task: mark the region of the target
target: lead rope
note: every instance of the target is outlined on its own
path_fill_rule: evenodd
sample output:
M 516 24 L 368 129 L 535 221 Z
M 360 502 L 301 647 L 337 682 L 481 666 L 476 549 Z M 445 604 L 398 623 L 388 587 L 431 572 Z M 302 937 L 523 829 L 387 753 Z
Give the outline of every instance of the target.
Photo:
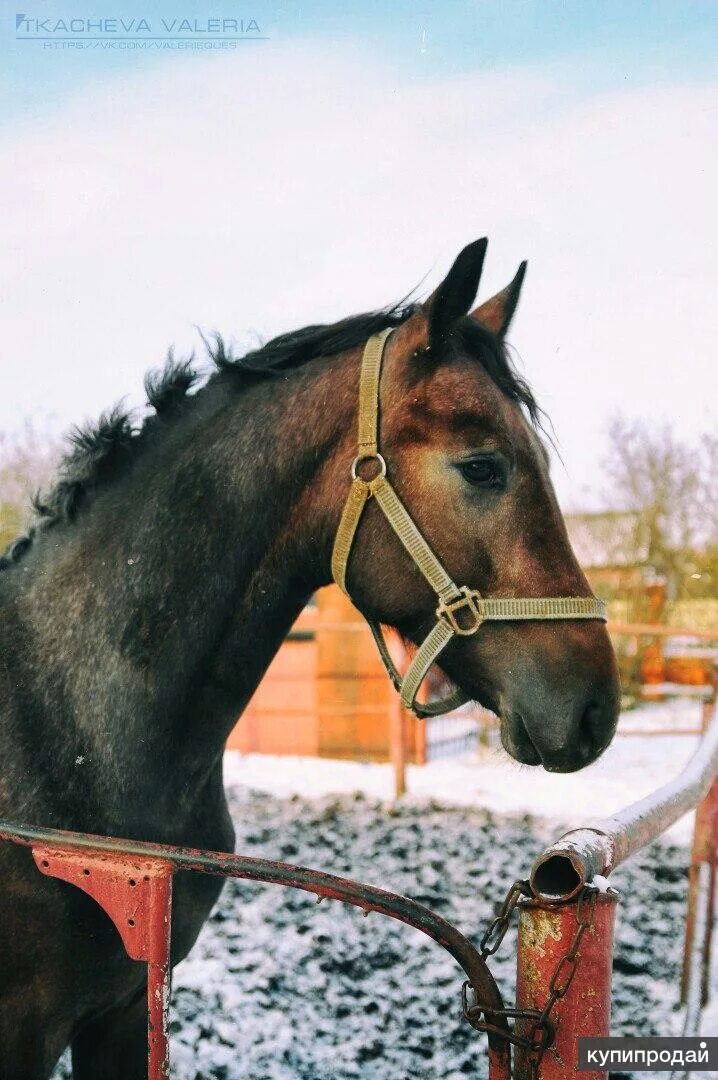
M 349 596 L 346 579 L 348 566 L 358 526 L 367 501 L 373 497 L 409 555 L 437 596 L 436 624 L 422 643 L 403 677 L 391 657 L 380 625 L 367 618 L 385 668 L 405 707 L 420 717 L 436 716 L 454 710 L 469 699 L 460 691 L 433 703 L 418 704 L 416 697 L 429 669 L 452 639 L 457 636 L 473 636 L 486 620 L 512 621 L 535 620 L 593 619 L 606 621 L 606 605 L 597 598 L 525 598 L 485 599 L 475 589 L 455 583 L 427 543 L 387 478 L 387 464 L 379 449 L 379 394 L 382 360 L 386 341 L 393 329 L 389 328 L 369 337 L 362 358 L 359 392 L 357 455 L 351 465 L 351 485 L 336 534 L 331 561 L 333 578 L 345 594 Z M 378 472 L 368 481 L 358 474 L 359 466 L 374 462 Z

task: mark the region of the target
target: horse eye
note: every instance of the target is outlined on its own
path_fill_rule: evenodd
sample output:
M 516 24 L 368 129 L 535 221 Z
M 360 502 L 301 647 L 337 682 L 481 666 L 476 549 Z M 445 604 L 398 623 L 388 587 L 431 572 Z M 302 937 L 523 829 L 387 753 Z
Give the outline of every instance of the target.
M 476 487 L 495 490 L 502 490 L 506 485 L 506 471 L 501 462 L 495 458 L 478 458 L 460 463 L 459 469 L 466 481 Z

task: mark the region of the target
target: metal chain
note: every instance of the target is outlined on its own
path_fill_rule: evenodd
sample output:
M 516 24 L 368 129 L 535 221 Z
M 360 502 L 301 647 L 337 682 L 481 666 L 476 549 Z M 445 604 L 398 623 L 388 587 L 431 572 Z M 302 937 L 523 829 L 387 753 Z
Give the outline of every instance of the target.
M 520 879 L 512 884 L 501 906 L 497 915 L 488 926 L 481 940 L 479 948 L 483 960 L 497 951 L 502 942 L 509 927 L 513 912 L 521 897 L 531 897 L 529 881 Z
M 469 1000 L 470 985 L 466 981 L 462 988 L 462 1014 L 476 1030 L 501 1037 L 526 1053 L 532 1080 L 536 1080 L 542 1056 L 555 1038 L 555 1025 L 550 1016 L 555 1004 L 566 995 L 576 972 L 580 958 L 580 946 L 584 933 L 592 926 L 598 890 L 587 886 L 579 896 L 576 908 L 576 928 L 569 948 L 560 958 L 550 980 L 548 999 L 541 1010 L 525 1008 L 507 1008 L 495 1009 Z M 521 897 L 532 897 L 529 881 L 519 879 L 512 884 L 496 916 L 489 925 L 481 940 L 480 951 L 483 960 L 497 951 L 506 934 L 514 911 Z M 518 1035 L 508 1023 L 509 1019 L 531 1021 L 527 1036 Z

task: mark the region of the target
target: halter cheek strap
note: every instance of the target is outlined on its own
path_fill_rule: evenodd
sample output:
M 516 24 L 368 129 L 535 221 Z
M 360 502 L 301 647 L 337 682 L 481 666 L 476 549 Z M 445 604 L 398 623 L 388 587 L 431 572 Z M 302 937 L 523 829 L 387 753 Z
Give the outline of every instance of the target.
M 379 624 L 367 619 L 386 670 L 404 705 L 421 717 L 435 716 L 455 709 L 469 700 L 459 691 L 437 702 L 420 705 L 415 698 L 430 668 L 454 637 L 475 635 L 485 621 L 607 619 L 605 603 L 597 598 L 484 598 L 475 589 L 455 583 L 425 540 L 387 478 L 386 462 L 379 450 L 379 389 L 384 346 L 392 329 L 386 329 L 368 339 L 363 354 L 359 393 L 358 424 L 358 453 L 351 466 L 352 482 L 335 539 L 332 557 L 332 573 L 335 581 L 348 596 L 346 575 L 356 533 L 366 502 L 373 497 L 414 563 L 437 595 L 436 623 L 419 648 L 404 676 L 399 673 L 391 657 Z M 373 479 L 365 480 L 358 473 L 359 465 L 372 463 L 377 468 Z

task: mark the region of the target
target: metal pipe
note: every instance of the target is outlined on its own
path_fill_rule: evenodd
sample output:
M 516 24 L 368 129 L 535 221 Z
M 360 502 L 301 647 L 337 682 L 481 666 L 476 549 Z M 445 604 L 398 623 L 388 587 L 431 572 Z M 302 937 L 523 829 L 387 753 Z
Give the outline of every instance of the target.
M 148 937 L 149 943 L 147 966 L 148 1077 L 164 1080 L 170 1076 L 168 1022 L 171 977 L 170 956 L 172 889 L 172 874 L 158 876 L 151 884 Z
M 715 881 L 714 867 L 706 861 L 697 866 L 695 881 L 693 923 L 690 947 L 684 959 L 684 966 L 682 994 L 686 1010 L 682 1030 L 682 1037 L 697 1037 L 700 1033 L 706 965 L 705 949 L 709 938 L 712 897 Z M 690 1071 L 674 1071 L 669 1080 L 686 1080 L 690 1075 Z
M 718 779 L 713 782 L 708 793 L 698 807 L 695 816 L 689 876 L 688 902 L 681 983 L 681 1002 L 686 1005 L 691 960 L 699 916 L 701 867 L 708 863 L 714 882 L 718 863 Z M 709 897 L 710 905 L 707 927 L 703 945 L 703 1001 L 707 999 L 708 989 L 714 900 L 712 884 Z M 703 718 L 704 728 L 710 723 L 710 707 L 705 705 Z
M 537 898 L 550 902 L 565 901 L 579 894 L 585 884 L 599 875 L 605 875 L 660 835 L 684 814 L 695 808 L 704 797 L 718 772 L 718 717 L 714 701 L 711 706 L 712 718 L 692 758 L 677 777 L 646 797 L 611 816 L 570 830 L 541 854 L 533 864 L 530 877 L 532 891 Z
M 297 865 L 240 855 L 67 831 L 0 820 L 0 838 L 33 848 L 48 846 L 68 851 L 112 854 L 167 861 L 177 870 L 188 870 L 220 876 L 260 881 L 294 888 L 315 894 L 320 899 L 334 899 L 362 909 L 365 914 L 373 911 L 409 925 L 422 932 L 451 954 L 464 971 L 478 1001 L 495 1010 L 503 1009 L 503 1000 L 497 985 L 480 952 L 458 929 L 434 911 L 412 899 L 377 887 Z M 508 1050 L 506 1040 L 497 1034 L 489 1034 L 489 1044 L 492 1054 L 493 1077 L 507 1075 Z M 507 1029 L 506 1021 L 500 1018 L 497 1023 Z

